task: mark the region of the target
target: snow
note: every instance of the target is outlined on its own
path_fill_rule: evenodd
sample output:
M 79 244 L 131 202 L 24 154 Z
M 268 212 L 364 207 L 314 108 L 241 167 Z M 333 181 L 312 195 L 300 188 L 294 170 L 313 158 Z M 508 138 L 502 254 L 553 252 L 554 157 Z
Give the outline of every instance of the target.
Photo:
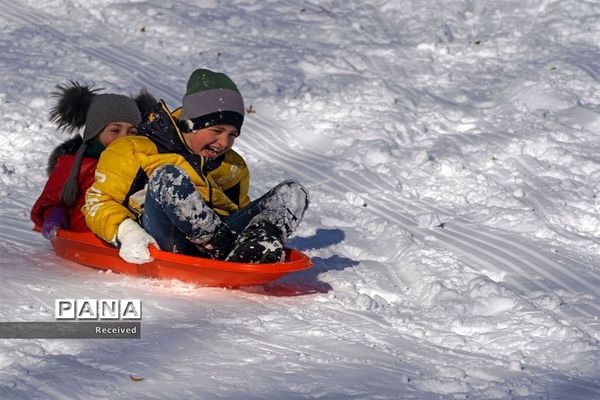
M 440 0 L 308 1 L 232 1 L 0 0 L 0 178 L 1 320 L 6 321 L 52 321 L 55 298 L 139 298 L 144 303 L 141 340 L 0 340 L 0 399 L 217 399 L 408 399 L 585 399 L 600 398 L 600 156 L 600 26 L 600 3 L 576 0 L 444 1 Z M 70 135 L 57 131 L 46 119 L 55 85 L 70 80 L 96 84 L 110 92 L 135 93 L 143 86 L 173 107 L 179 106 L 189 73 L 200 67 L 226 72 L 239 86 L 250 112 L 235 146 L 251 165 L 253 199 L 284 179 L 296 178 L 310 190 L 312 203 L 290 244 L 312 256 L 315 267 L 265 286 L 231 290 L 98 272 L 58 258 L 41 235 L 31 231 L 29 210 L 43 187 L 47 155 Z

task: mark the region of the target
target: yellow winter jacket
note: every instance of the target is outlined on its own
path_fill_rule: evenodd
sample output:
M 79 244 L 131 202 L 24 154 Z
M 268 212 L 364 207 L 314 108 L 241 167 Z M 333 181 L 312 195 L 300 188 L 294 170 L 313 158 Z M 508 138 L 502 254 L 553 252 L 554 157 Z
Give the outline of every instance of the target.
M 143 211 L 143 203 L 145 196 L 145 187 L 148 179 L 157 168 L 163 165 L 175 165 L 181 167 L 191 178 L 201 196 L 213 211 L 221 216 L 226 216 L 248 205 L 250 199 L 248 195 L 249 185 L 249 171 L 243 158 L 233 150 L 229 150 L 223 157 L 217 167 L 205 173 L 203 169 L 207 160 L 201 157 L 202 168 L 194 168 L 182 154 L 161 152 L 153 140 L 145 136 L 126 136 L 115 141 L 103 151 L 96 168 L 95 181 L 86 194 L 86 201 L 82 209 L 87 224 L 94 233 L 107 242 L 117 245 L 116 235 L 119 224 L 127 218 L 138 220 Z M 233 201 L 225 193 L 234 187 L 237 199 Z M 168 127 L 178 135 L 182 135 L 174 124 L 170 123 Z M 166 106 L 161 101 L 161 106 L 167 111 Z M 166 131 L 158 134 L 168 134 Z

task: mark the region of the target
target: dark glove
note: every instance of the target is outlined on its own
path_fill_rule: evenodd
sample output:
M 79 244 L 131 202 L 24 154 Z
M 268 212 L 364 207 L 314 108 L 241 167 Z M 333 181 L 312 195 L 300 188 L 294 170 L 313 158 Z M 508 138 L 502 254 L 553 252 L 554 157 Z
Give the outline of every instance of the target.
M 48 214 L 46 218 L 43 223 L 41 231 L 42 235 L 47 239 L 53 241 L 56 237 L 57 233 L 60 228 L 69 228 L 69 223 L 67 215 L 65 209 L 58 207 L 52 209 Z
M 216 228 L 214 233 L 209 239 L 209 240 L 202 243 L 196 243 L 197 248 L 208 257 L 214 259 L 224 259 L 230 251 L 236 239 L 237 235 L 224 223 L 220 223 Z

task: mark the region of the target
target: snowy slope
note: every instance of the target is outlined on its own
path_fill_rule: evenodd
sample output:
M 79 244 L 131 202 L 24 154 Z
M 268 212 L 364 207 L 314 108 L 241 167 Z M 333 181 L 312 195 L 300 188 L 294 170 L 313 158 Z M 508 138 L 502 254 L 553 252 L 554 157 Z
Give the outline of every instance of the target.
M 56 298 L 141 298 L 144 310 L 141 340 L 0 340 L 0 399 L 214 399 L 364 399 L 517 398 L 600 399 L 600 136 L 600 3 L 586 0 L 426 1 L 390 0 L 368 1 L 222 1 L 0 0 L 0 251 L 0 314 L 2 321 L 51 321 Z M 44 238 L 31 231 L 28 211 L 43 187 L 46 155 L 69 135 L 57 131 L 46 119 L 54 85 L 71 79 L 96 84 L 112 92 L 135 93 L 143 86 L 173 107 L 179 105 L 189 73 L 199 66 L 225 72 L 237 82 L 247 102 L 256 112 L 248 115 L 236 147 L 252 167 L 253 198 L 289 176 L 300 180 L 311 190 L 312 202 L 304 222 L 290 244 L 312 256 L 316 267 L 262 287 L 228 290 L 98 272 L 57 258 Z

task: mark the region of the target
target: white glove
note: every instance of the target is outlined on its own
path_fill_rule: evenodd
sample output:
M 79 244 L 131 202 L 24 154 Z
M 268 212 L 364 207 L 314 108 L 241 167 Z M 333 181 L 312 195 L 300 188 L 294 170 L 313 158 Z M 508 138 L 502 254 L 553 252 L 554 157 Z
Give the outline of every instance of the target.
M 127 218 L 119 226 L 117 232 L 117 239 L 120 243 L 120 247 L 119 254 L 122 259 L 130 263 L 141 264 L 149 262 L 153 260 L 150 254 L 148 247 L 151 244 L 158 246 L 154 238 L 150 235 L 137 223 L 131 219 Z

